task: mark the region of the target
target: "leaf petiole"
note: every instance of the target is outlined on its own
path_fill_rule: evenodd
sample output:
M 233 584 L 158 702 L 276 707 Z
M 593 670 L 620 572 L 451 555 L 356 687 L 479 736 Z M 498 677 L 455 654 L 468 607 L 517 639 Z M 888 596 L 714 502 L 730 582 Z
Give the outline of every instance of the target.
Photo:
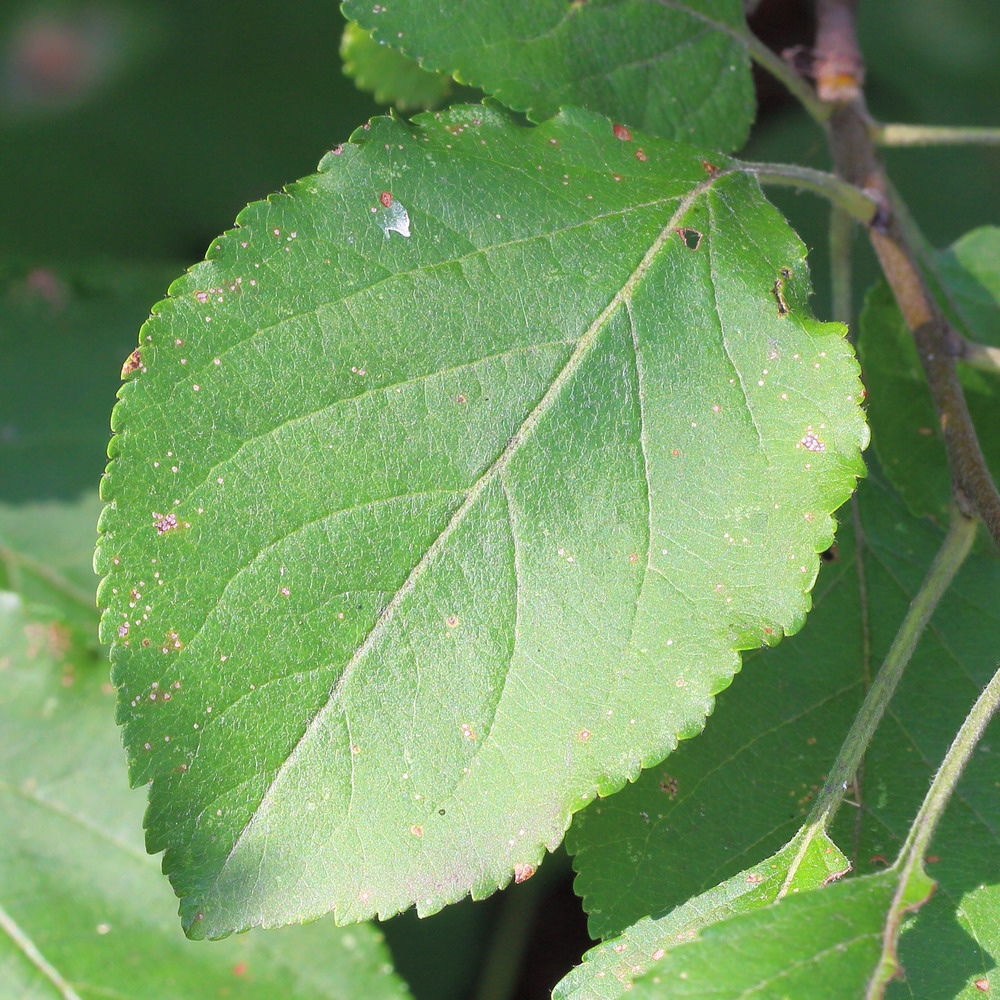
M 880 213 L 881 203 L 865 191 L 831 173 L 793 164 L 761 163 L 744 163 L 738 168 L 744 172 L 753 174 L 761 183 L 792 187 L 810 192 L 825 198 L 852 218 L 867 225 L 873 223 Z
M 978 522 L 954 510 L 948 531 L 920 588 L 913 600 L 888 653 L 865 698 L 804 827 L 805 833 L 800 851 L 800 857 L 812 839 L 829 828 L 843 799 L 844 793 L 861 763 L 866 750 L 905 669 L 930 618 L 971 548 Z M 779 898 L 787 892 L 799 864 L 798 856 L 791 865 Z

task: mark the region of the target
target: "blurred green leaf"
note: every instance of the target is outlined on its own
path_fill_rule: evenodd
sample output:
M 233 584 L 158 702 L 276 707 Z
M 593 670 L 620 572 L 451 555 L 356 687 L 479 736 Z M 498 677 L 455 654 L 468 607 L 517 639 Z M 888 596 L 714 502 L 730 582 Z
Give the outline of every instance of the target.
M 575 111 L 528 129 L 496 110 L 467 106 L 407 123 L 377 119 L 311 177 L 239 216 L 240 229 L 214 243 L 209 260 L 176 283 L 143 332 L 142 365 L 116 409 L 98 568 L 108 575 L 101 590 L 134 783 L 153 781 L 147 843 L 165 856 L 191 934 L 213 936 L 335 911 L 342 922 L 416 905 L 422 913 L 528 875 L 562 836 L 570 814 L 694 735 L 746 650 L 800 627 L 834 510 L 853 489 L 865 437 L 855 362 L 838 326 L 812 320 L 802 247 L 748 177 L 726 166 L 707 174 L 699 151 L 643 137 L 622 143 L 606 119 Z M 178 682 L 185 692 L 165 706 L 148 694 Z M 150 609 L 138 620 L 126 597 L 135 587 Z
M 381 104 L 392 104 L 401 110 L 430 109 L 442 103 L 451 92 L 451 79 L 446 75 L 426 70 L 413 60 L 387 45 L 376 42 L 369 31 L 352 21 L 345 26 L 340 51 L 345 73 L 353 79 L 359 88 L 373 92 L 375 99 Z
M 856 524 L 847 518 L 838 533 L 835 559 L 823 569 L 807 628 L 770 651 L 747 654 L 741 677 L 720 700 L 711 725 L 699 740 L 681 746 L 664 769 L 655 769 L 609 800 L 594 804 L 577 817 L 566 840 L 579 873 L 577 883 L 595 931 L 608 938 L 650 913 L 669 911 L 778 848 L 802 821 L 862 698 L 865 676 L 878 667 L 942 537 L 929 523 L 911 519 L 898 498 L 871 476 L 859 490 Z M 859 788 L 861 807 L 843 806 L 832 834 L 862 874 L 877 871 L 895 858 L 934 772 L 977 693 L 993 673 L 1000 636 L 1000 570 L 992 557 L 971 556 L 925 633 L 867 756 Z M 973 980 L 992 968 L 991 952 L 1000 951 L 1000 900 L 997 835 L 990 817 L 1000 814 L 1000 762 L 986 738 L 964 776 L 935 839 L 931 871 L 939 890 L 903 934 L 901 949 L 909 986 L 890 987 L 926 1000 L 947 1000 L 966 986 L 974 997 Z
M 423 65 L 485 90 L 508 106 L 539 122 L 567 105 L 581 106 L 658 135 L 727 150 L 742 147 L 755 114 L 747 48 L 740 36 L 747 31 L 740 0 L 688 0 L 684 2 L 535 0 L 515 5 L 498 0 L 464 0 L 460 4 L 431 0 L 397 0 L 384 5 L 362 0 L 344 0 L 344 13 L 372 32 L 375 40 L 399 49 Z
M 24 506 L 0 505 L 0 589 L 17 593 L 33 615 L 56 621 L 70 630 L 73 647 L 97 649 L 97 630 L 94 575 L 90 563 L 100 505 L 96 493 L 71 504 L 50 501 Z
M 142 797 L 128 790 L 122 749 L 110 717 L 114 692 L 99 658 L 73 642 L 60 623 L 27 606 L 11 591 L 0 591 L 0 908 L 0 992 L 4 997 L 119 998 L 123 1000 L 199 1000 L 232 994 L 246 1000 L 285 998 L 344 1000 L 400 1000 L 409 994 L 392 972 L 379 932 L 365 925 L 342 931 L 328 921 L 266 935 L 252 934 L 207 947 L 187 941 L 176 927 L 176 901 L 160 876 L 158 863 L 144 852 L 140 830 Z M 51 504 L 21 511 L 19 523 L 40 537 L 42 524 L 73 524 L 89 503 L 62 510 Z M 72 546 L 90 539 L 91 527 Z
M 868 393 L 868 412 L 872 422 L 874 443 L 884 470 L 916 515 L 928 514 L 944 521 L 951 496 L 951 478 L 938 420 L 916 348 L 888 285 L 882 278 L 869 293 L 861 319 L 860 351 Z M 940 273 L 947 290 L 978 342 L 1000 348 L 1000 227 L 984 227 L 966 234 L 949 250 L 940 255 Z M 960 378 L 987 463 L 996 474 L 1000 467 L 1000 372 L 987 372 L 960 365 Z
M 4 390 L 0 395 L 0 501 L 19 501 L 47 497 L 74 499 L 85 489 L 92 489 L 104 463 L 110 432 L 108 413 L 120 380 L 121 363 L 136 345 L 136 329 L 149 314 L 149 303 L 162 292 L 177 265 L 140 265 L 118 262 L 25 269 L 10 265 L 0 273 L 0 355 L 3 359 Z

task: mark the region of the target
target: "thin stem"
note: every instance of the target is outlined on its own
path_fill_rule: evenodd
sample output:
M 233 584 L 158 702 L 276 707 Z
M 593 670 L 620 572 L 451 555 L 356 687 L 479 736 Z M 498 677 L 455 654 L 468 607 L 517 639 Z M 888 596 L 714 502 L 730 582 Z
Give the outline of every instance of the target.
M 964 145 L 971 144 L 1000 145 L 1000 127 L 977 127 L 912 125 L 894 123 L 896 124 L 875 124 L 871 132 L 873 141 L 880 146 L 893 147 L 914 147 L 944 145 Z
M 855 221 L 843 208 L 835 205 L 831 208 L 829 238 L 832 308 L 833 318 L 849 326 L 853 315 L 852 274 L 852 245 Z
M 820 124 L 824 124 L 829 117 L 830 112 L 829 107 L 820 100 L 812 87 L 790 64 L 751 33 L 739 35 L 746 45 L 750 55 L 759 65 L 782 83 L 786 88 L 803 106 L 809 115 Z
M 924 856 L 946 806 L 960 777 L 985 729 L 1000 705 L 1000 669 L 998 669 L 979 696 L 956 735 L 934 779 L 900 853 L 903 871 L 923 863 Z
M 867 546 L 867 536 L 861 516 L 857 495 L 851 499 L 851 510 L 855 541 L 854 565 L 858 588 L 862 678 L 863 688 L 866 698 L 872 683 L 870 605 L 868 594 L 866 568 Z M 855 814 L 851 858 L 851 863 L 855 868 L 858 863 L 864 815 L 865 775 L 865 757 L 861 756 L 855 776 L 855 800 L 859 806 Z
M 921 636 L 941 597 L 948 588 L 970 549 L 976 533 L 976 522 L 955 511 L 949 529 L 921 586 L 913 600 L 888 653 L 866 696 L 803 828 L 805 832 L 799 854 L 792 866 L 779 896 L 784 894 L 797 869 L 799 860 L 814 837 L 829 828 L 842 801 L 845 789 L 857 771 L 875 731 Z
M 755 175 L 761 183 L 793 187 L 800 190 L 805 190 L 823 197 L 853 218 L 867 224 L 872 222 L 880 208 L 880 203 L 865 191 L 831 173 L 793 164 L 753 163 L 741 163 L 738 169 Z
M 988 724 L 1000 706 L 1000 670 L 997 670 L 970 710 L 954 739 L 934 779 L 908 834 L 895 866 L 899 874 L 898 885 L 886 919 L 880 960 L 866 994 L 868 1000 L 882 997 L 886 983 L 898 966 L 896 958 L 896 944 L 902 920 L 908 908 L 907 892 L 913 882 L 924 875 L 924 858 L 942 815 L 963 771 Z

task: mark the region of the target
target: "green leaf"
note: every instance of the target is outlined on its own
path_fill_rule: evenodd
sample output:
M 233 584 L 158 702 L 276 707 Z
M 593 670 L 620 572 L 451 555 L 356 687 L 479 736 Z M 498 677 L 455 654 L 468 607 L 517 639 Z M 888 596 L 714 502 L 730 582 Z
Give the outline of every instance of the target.
M 399 110 L 430 109 L 442 103 L 451 92 L 451 79 L 447 75 L 426 70 L 414 61 L 395 49 L 375 41 L 370 32 L 351 20 L 345 27 L 340 50 L 344 72 L 354 79 L 359 88 L 373 92 L 375 99 L 381 104 L 394 104 Z
M 149 302 L 174 270 L 174 266 L 118 263 L 114 265 L 96 264 L 28 269 L 11 266 L 0 272 L 0 356 L 3 360 L 4 390 L 0 397 L 0 501 L 18 501 L 44 497 L 75 499 L 84 489 L 93 489 L 95 474 L 105 461 L 109 433 L 107 410 L 117 385 L 122 361 L 135 344 L 134 330 L 148 315 Z
M 869 291 L 861 318 L 860 354 L 868 388 L 868 410 L 873 429 L 873 438 L 881 464 L 914 513 L 944 519 L 951 496 L 951 482 L 942 435 L 918 354 L 888 285 L 882 279 Z M 946 287 L 973 336 L 983 344 L 1000 348 L 1000 227 L 982 227 L 965 235 L 939 257 L 940 272 Z M 1000 409 L 1000 372 L 981 371 L 961 364 L 960 377 L 984 455 L 995 476 L 1000 470 L 1000 435 L 996 431 Z
M 633 981 L 651 969 L 668 950 L 695 938 L 701 929 L 731 916 L 761 908 L 776 901 L 791 873 L 792 878 L 784 893 L 817 888 L 847 868 L 847 860 L 829 838 L 819 836 L 809 841 L 801 854 L 801 838 L 794 839 L 775 855 L 664 914 L 639 920 L 620 935 L 604 942 L 587 952 L 583 963 L 562 980 L 553 992 L 553 1000 L 616 1000 L 632 988 Z
M 646 975 L 635 982 L 629 1000 L 650 1000 L 717 997 L 737 997 L 754 1000 L 839 1000 L 864 997 L 880 958 L 885 916 L 894 900 L 898 878 L 893 870 L 788 897 L 769 907 L 731 918 L 701 931 L 696 941 L 671 949 Z M 903 902 L 910 908 L 921 905 L 934 885 L 925 877 L 912 879 Z
M 426 68 L 439 71 L 484 90 L 514 110 L 527 112 L 531 120 L 542 121 L 569 104 L 584 107 L 655 134 L 725 150 L 740 148 L 745 141 L 754 116 L 754 98 L 744 37 L 747 31 L 740 0 L 631 0 L 575 2 L 544 0 L 514 5 L 497 0 L 464 0 L 459 4 L 430 0 L 397 0 L 384 5 L 362 0 L 344 0 L 344 14 L 372 31 L 375 39 L 402 51 Z
M 856 519 L 847 519 L 838 534 L 835 558 L 823 568 L 807 628 L 774 649 L 748 654 L 740 681 L 720 699 L 711 725 L 700 739 L 679 748 L 666 767 L 649 772 L 608 801 L 594 804 L 576 818 L 568 837 L 593 934 L 633 936 L 648 924 L 643 915 L 668 910 L 704 893 L 721 878 L 737 885 L 741 869 L 787 840 L 802 820 L 860 703 L 866 681 L 879 664 L 940 543 L 942 534 L 927 522 L 912 519 L 896 496 L 871 475 L 858 492 Z M 896 856 L 932 777 L 964 715 L 993 672 L 1000 638 L 1000 569 L 992 557 L 971 556 L 943 600 L 910 664 L 867 756 L 859 788 L 847 792 L 851 802 L 860 796 L 861 808 L 843 805 L 833 833 L 861 874 L 877 872 Z M 890 994 L 951 998 L 965 983 L 972 998 L 975 979 L 988 973 L 1000 948 L 1000 847 L 991 817 L 1000 812 L 1000 763 L 987 738 L 964 775 L 935 838 L 930 872 L 939 883 L 937 893 L 902 934 L 901 957 L 910 987 L 890 986 Z
M 146 856 L 139 833 L 142 799 L 128 790 L 121 748 L 110 714 L 114 693 L 99 658 L 69 641 L 60 625 L 27 608 L 14 593 L 0 590 L 0 775 L 0 960 L 3 997 L 113 998 L 137 1000 L 169 996 L 198 1000 L 238 994 L 241 1000 L 369 998 L 391 1000 L 409 995 L 391 971 L 381 935 L 368 925 L 341 931 L 329 921 L 267 935 L 252 934 L 208 947 L 187 942 L 175 926 L 175 901 L 154 860 Z M 70 520 L 77 512 L 67 509 L 62 519 L 49 507 L 35 511 L 39 520 Z M 92 532 L 92 521 L 80 540 L 85 545 Z
M 706 175 L 700 151 L 646 138 L 640 161 L 602 118 L 571 110 L 537 128 L 520 127 L 500 112 L 473 106 L 407 122 L 376 120 L 310 178 L 239 216 L 240 229 L 213 244 L 210 259 L 175 284 L 142 333 L 142 365 L 116 408 L 97 568 L 108 575 L 100 590 L 134 784 L 152 782 L 146 845 L 164 857 L 190 934 L 212 936 L 334 912 L 342 923 L 417 905 L 422 914 L 526 876 L 561 839 L 573 811 L 620 786 L 701 728 L 714 696 L 739 668 L 739 652 L 800 628 L 834 510 L 853 489 L 866 436 L 856 367 L 841 327 L 809 318 L 804 248 L 735 164 Z M 780 312 L 773 291 L 781 279 L 789 309 Z M 173 690 L 169 704 L 149 694 Z
M 663 766 L 642 774 L 637 782 L 606 801 L 596 802 L 576 818 L 566 840 L 578 873 L 576 888 L 588 913 L 591 934 L 604 938 L 617 935 L 646 915 L 672 909 L 778 852 L 797 835 L 861 702 L 864 648 L 861 627 L 864 611 L 858 589 L 854 527 L 851 517 L 845 517 L 816 587 L 808 625 L 801 633 L 764 652 L 747 652 L 739 681 L 717 703 L 711 724 L 698 740 L 681 745 Z M 906 514 L 885 488 L 868 479 L 858 492 L 863 509 L 878 517 L 884 503 L 889 518 Z M 891 623 L 897 606 L 893 601 L 882 612 Z M 625 871 L 641 872 L 641 877 L 622 880 Z
M 97 626 L 94 593 L 94 580 L 90 557 L 100 506 L 96 495 L 89 495 L 72 504 L 51 501 L 21 506 L 0 504 L 0 589 L 17 593 L 35 616 L 55 621 L 72 630 L 74 644 L 82 648 L 97 648 Z

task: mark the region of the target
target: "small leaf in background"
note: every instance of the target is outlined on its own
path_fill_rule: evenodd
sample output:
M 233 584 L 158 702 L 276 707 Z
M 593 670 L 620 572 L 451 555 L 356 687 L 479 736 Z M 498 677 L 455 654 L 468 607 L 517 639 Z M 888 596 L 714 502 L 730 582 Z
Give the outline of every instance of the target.
M 104 465 L 110 432 L 108 407 L 118 383 L 122 359 L 135 346 L 135 327 L 149 315 L 149 303 L 176 269 L 176 265 L 119 263 L 20 268 L 11 265 L 0 271 L 0 349 L 4 379 L 0 402 L 0 501 L 14 502 L 47 497 L 68 500 L 93 487 L 96 471 Z
M 820 551 L 832 542 L 832 513 L 852 491 L 866 437 L 856 365 L 840 326 L 810 318 L 804 249 L 748 176 L 722 161 L 706 172 L 703 152 L 638 135 L 621 142 L 606 119 L 573 110 L 530 129 L 480 105 L 405 122 L 378 119 L 323 162 L 322 172 L 240 215 L 240 228 L 213 244 L 210 259 L 174 284 L 141 334 L 142 371 L 122 388 L 104 493 L 101 597 L 134 783 L 152 782 L 147 846 L 163 851 L 190 933 L 201 936 L 313 917 L 332 909 L 345 922 L 416 906 L 426 914 L 471 892 L 478 899 L 535 866 L 559 843 L 573 811 L 618 787 L 694 733 L 747 650 L 801 627 Z M 789 310 L 780 311 L 773 292 L 780 279 Z M 181 685 L 168 705 L 149 695 Z
M 649 970 L 671 949 L 694 939 L 703 928 L 738 914 L 762 908 L 776 901 L 794 866 L 795 870 L 785 892 L 798 892 L 820 887 L 846 869 L 847 860 L 833 842 L 823 835 L 810 839 L 803 852 L 801 838 L 796 838 L 774 856 L 736 875 L 698 896 L 658 916 L 646 917 L 586 953 L 583 963 L 562 980 L 553 992 L 553 1000 L 617 1000 L 632 988 L 633 982 Z
M 595 803 L 576 818 L 566 841 L 579 872 L 576 886 L 591 917 L 592 933 L 648 941 L 645 914 L 668 911 L 703 893 L 710 899 L 714 882 L 730 879 L 788 839 L 802 822 L 863 696 L 864 676 L 876 670 L 939 545 L 942 534 L 926 522 L 912 519 L 899 498 L 872 475 L 859 489 L 857 520 L 847 517 L 816 587 L 815 606 L 805 629 L 776 648 L 747 655 L 740 679 L 720 700 L 707 732 L 608 801 Z M 876 873 L 895 859 L 930 781 L 965 713 L 995 669 L 1000 627 L 991 596 L 1000 591 L 1000 569 L 992 557 L 973 556 L 967 561 L 917 649 L 870 749 L 860 781 L 860 806 L 842 805 L 832 835 L 849 856 L 857 874 Z M 909 985 L 891 984 L 889 995 L 929 997 L 976 996 L 975 979 L 989 973 L 1000 950 L 1000 873 L 993 861 L 1000 853 L 990 817 L 1000 813 L 1000 770 L 988 734 L 962 779 L 934 841 L 928 872 L 939 884 L 935 894 L 903 932 L 900 954 Z M 585 982 L 586 963 L 567 982 Z M 907 719 L 921 719 L 921 733 L 904 725 Z M 606 988 L 594 996 L 619 996 Z
M 402 51 L 424 66 L 483 89 L 506 105 L 540 122 L 568 105 L 581 106 L 661 136 L 728 150 L 743 146 L 754 116 L 754 98 L 746 47 L 740 36 L 747 31 L 740 0 L 691 0 L 671 3 L 543 0 L 513 5 L 502 0 L 464 0 L 459 4 L 430 0 L 398 0 L 384 5 L 362 0 L 345 0 L 344 14 L 372 32 L 375 39 Z
M 786 897 L 774 905 L 723 921 L 702 931 L 696 940 L 667 952 L 648 974 L 636 981 L 627 996 L 632 1000 L 700 1000 L 714 996 L 749 1000 L 840 1000 L 863 997 L 880 959 L 885 919 L 897 889 L 898 875 L 891 871 Z M 911 880 L 904 898 L 908 907 L 920 906 L 932 890 L 932 880 L 919 876 Z
M 345 27 L 340 50 L 344 72 L 353 79 L 359 88 L 372 92 L 376 101 L 382 104 L 392 104 L 402 111 L 417 109 L 432 109 L 444 102 L 450 93 L 452 81 L 447 75 L 426 70 L 416 62 L 390 46 L 375 41 L 369 32 L 352 20 Z
M 951 494 L 951 480 L 937 415 L 915 346 L 889 288 L 883 278 L 869 291 L 861 320 L 860 353 L 868 389 L 868 412 L 872 423 L 874 443 L 883 469 L 916 515 L 931 515 L 944 523 Z M 1000 227 L 982 227 L 965 235 L 939 257 L 940 274 L 971 335 L 984 345 L 1000 349 Z M 984 455 L 995 475 L 1000 469 L 1000 371 L 981 371 L 959 362 L 959 374 Z
M 255 933 L 206 947 L 184 939 L 176 924 L 176 900 L 161 877 L 157 861 L 145 854 L 141 834 L 142 795 L 129 791 L 121 746 L 109 718 L 115 695 L 100 656 L 74 642 L 58 620 L 51 620 L 8 589 L 0 591 L 0 921 L 0 960 L 3 997 L 114 997 L 124 1000 L 207 1000 L 227 995 L 246 1000 L 356 1000 L 402 1000 L 409 994 L 392 971 L 380 934 L 368 925 L 343 930 L 326 921 L 269 934 Z M 26 537 L 41 538 L 47 525 L 70 525 L 93 506 L 90 501 L 61 510 L 54 503 L 21 509 L 18 518 Z M 87 571 L 86 553 L 68 577 Z M 61 533 L 49 543 L 55 551 Z

